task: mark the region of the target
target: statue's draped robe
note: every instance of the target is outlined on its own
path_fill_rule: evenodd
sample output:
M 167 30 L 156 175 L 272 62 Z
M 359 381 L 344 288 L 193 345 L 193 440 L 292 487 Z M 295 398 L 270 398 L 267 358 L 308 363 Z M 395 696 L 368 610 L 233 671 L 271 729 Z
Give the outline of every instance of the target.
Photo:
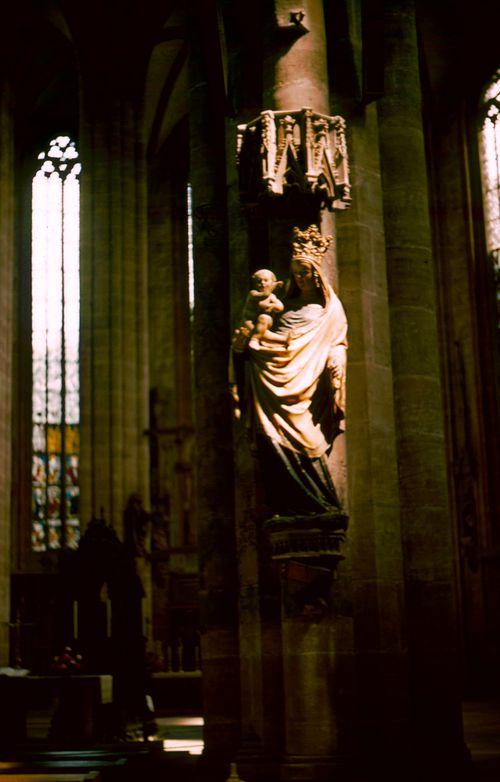
M 347 342 L 347 321 L 340 301 L 328 285 L 325 307 L 317 303 L 304 304 L 297 300 L 289 302 L 285 311 L 278 320 L 274 331 L 269 331 L 262 337 L 259 351 L 251 351 L 249 365 L 256 428 L 264 468 L 263 472 L 273 508 L 277 513 L 303 513 L 324 512 L 339 505 L 325 458 L 336 435 L 341 430 L 343 418 L 344 382 L 340 381 L 338 390 L 333 388 L 330 368 L 335 364 L 344 367 Z

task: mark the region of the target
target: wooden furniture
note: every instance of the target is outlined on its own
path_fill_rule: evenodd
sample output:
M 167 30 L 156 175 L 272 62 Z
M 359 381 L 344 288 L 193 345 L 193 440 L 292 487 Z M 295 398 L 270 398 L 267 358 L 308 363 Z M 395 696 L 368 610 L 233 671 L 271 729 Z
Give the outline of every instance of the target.
M 103 710 L 104 706 L 112 703 L 113 678 L 108 675 L 82 675 L 73 676 L 56 675 L 15 677 L 0 676 L 0 701 L 2 705 L 0 716 L 0 745 L 6 748 L 24 742 L 28 739 L 27 728 L 27 716 L 30 709 L 37 708 L 47 709 L 52 718 L 49 738 L 58 741 L 86 742 L 98 740 L 104 729 L 105 716 Z

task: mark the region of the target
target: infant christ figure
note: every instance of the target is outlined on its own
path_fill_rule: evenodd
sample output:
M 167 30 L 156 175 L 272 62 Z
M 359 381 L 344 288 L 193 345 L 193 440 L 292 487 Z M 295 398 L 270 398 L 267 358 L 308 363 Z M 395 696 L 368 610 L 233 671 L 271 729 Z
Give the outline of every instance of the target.
M 283 312 L 284 305 L 274 292 L 283 286 L 283 282 L 277 280 L 275 274 L 271 271 L 264 268 L 255 272 L 252 276 L 252 280 L 254 287 L 248 294 L 244 307 L 242 319 L 244 324 L 253 329 L 248 345 L 252 350 L 259 350 L 261 338 L 272 325 L 274 314 Z

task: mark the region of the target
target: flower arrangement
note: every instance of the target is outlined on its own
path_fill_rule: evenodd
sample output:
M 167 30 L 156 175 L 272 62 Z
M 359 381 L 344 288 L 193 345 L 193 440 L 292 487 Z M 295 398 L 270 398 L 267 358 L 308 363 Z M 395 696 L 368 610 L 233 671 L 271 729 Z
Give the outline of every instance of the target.
M 54 672 L 72 674 L 79 673 L 83 667 L 83 659 L 81 654 L 74 652 L 70 646 L 65 646 L 63 651 L 61 654 L 54 656 L 51 668 Z

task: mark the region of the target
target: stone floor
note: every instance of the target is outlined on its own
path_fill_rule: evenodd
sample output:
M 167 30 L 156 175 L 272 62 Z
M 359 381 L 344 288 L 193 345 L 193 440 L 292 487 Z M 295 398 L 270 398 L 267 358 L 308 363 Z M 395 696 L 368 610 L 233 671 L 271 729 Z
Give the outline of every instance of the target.
M 158 731 L 154 738 L 162 740 L 163 742 L 164 751 L 171 752 L 188 751 L 191 755 L 198 755 L 202 753 L 203 749 L 203 721 L 202 717 L 190 717 L 183 716 L 179 717 L 159 717 L 155 720 L 158 726 Z
M 477 782 L 500 782 L 500 700 L 484 701 L 470 701 L 464 702 L 463 711 L 465 739 L 472 756 L 477 775 Z M 201 717 L 160 717 L 157 721 L 159 730 L 156 738 L 163 740 L 164 750 L 168 752 L 187 751 L 194 755 L 201 754 L 203 746 L 203 721 Z
M 463 710 L 465 738 L 477 770 L 477 776 L 478 782 L 500 782 L 500 700 L 482 701 L 470 701 L 464 702 Z M 186 751 L 195 755 L 201 753 L 203 746 L 203 721 L 201 717 L 160 717 L 157 721 L 159 730 L 156 738 L 164 741 L 164 751 L 171 752 Z
M 492 700 L 490 701 L 465 701 L 463 709 L 465 738 L 478 773 L 478 779 L 482 782 L 500 782 L 500 700 Z
M 477 772 L 473 782 L 500 782 L 500 700 L 480 701 L 465 701 L 463 710 L 465 738 Z M 192 756 L 199 755 L 203 750 L 203 719 L 199 716 L 158 716 L 156 720 L 158 727 L 158 731 L 154 738 L 156 742 L 163 742 L 163 752 L 172 753 L 171 759 Z M 196 760 L 193 756 L 192 763 Z M 183 774 L 185 781 L 187 776 Z

